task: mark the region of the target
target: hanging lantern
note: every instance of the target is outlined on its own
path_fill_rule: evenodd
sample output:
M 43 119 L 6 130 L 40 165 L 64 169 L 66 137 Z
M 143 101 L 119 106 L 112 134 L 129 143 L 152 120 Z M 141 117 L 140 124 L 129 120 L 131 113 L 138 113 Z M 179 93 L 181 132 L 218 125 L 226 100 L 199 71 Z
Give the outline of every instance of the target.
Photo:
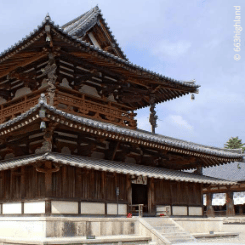
M 193 93 L 191 96 L 191 100 L 195 100 L 195 95 Z
M 46 129 L 46 125 L 44 121 L 41 121 L 40 128 L 42 130 Z

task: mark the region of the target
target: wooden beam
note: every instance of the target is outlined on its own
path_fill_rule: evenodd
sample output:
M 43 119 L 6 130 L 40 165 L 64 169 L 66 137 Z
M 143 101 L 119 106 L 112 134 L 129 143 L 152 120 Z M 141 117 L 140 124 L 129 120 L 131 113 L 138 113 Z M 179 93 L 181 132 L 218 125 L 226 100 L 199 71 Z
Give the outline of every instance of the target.
M 30 64 L 35 61 L 44 57 L 47 56 L 47 52 L 41 52 L 36 55 L 28 59 L 24 62 L 22 62 L 17 65 L 13 66 L 10 68 L 1 73 L 0 72 L 0 77 L 6 76 L 7 75 L 12 71 L 16 70 L 17 68 L 26 66 L 26 65 Z

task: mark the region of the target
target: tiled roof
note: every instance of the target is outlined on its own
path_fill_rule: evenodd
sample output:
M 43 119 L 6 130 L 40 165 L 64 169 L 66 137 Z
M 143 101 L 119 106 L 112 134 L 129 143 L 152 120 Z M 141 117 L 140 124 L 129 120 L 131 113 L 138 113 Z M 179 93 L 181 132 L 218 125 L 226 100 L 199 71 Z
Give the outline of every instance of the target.
M 63 30 L 67 33 L 72 36 L 84 36 L 88 30 L 90 30 L 98 21 L 99 16 L 106 27 L 109 34 L 113 42 L 120 52 L 123 57 L 123 58 L 127 60 L 126 56 L 120 47 L 117 41 L 114 36 L 110 30 L 110 28 L 104 18 L 98 6 L 96 6 L 90 10 L 73 20 L 69 22 L 62 26 Z
M 167 81 L 174 85 L 179 85 L 184 86 L 188 88 L 194 88 L 198 93 L 198 88 L 201 86 L 189 82 L 172 79 L 168 77 L 166 77 L 158 73 L 151 71 L 140 66 L 136 65 L 129 61 L 121 58 L 108 52 L 87 43 L 87 42 L 80 40 L 75 37 L 70 35 L 67 33 L 61 28 L 53 22 L 49 16 L 46 16 L 45 20 L 43 21 L 41 26 L 38 26 L 36 30 L 35 28 L 31 33 L 21 40 L 7 49 L 0 53 L 0 64 L 4 61 L 10 58 L 15 54 L 19 52 L 33 43 L 35 39 L 35 35 L 39 33 L 43 27 L 47 24 L 51 25 L 55 30 L 68 38 L 72 39 L 74 43 L 79 43 L 84 48 L 89 48 L 89 50 L 94 51 L 101 55 L 105 56 L 107 58 L 112 59 L 116 62 L 120 63 L 122 66 L 126 66 L 130 68 L 130 69 L 134 69 L 141 72 L 144 72 L 157 78 L 166 80 Z
M 52 161 L 56 163 L 74 166 L 83 168 L 92 169 L 100 171 L 115 172 L 121 174 L 127 174 L 139 176 L 146 176 L 152 178 L 162 179 L 176 181 L 189 182 L 210 184 L 223 185 L 234 185 L 235 182 L 217 179 L 210 177 L 172 170 L 161 168 L 146 166 L 135 164 L 96 159 L 89 157 L 69 155 L 51 152 L 37 155 L 33 155 L 5 160 L 0 162 L 0 171 L 21 166 L 26 165 L 40 161 L 45 160 Z
M 82 125 L 107 131 L 108 132 L 116 133 L 130 137 L 137 138 L 137 139 L 149 141 L 155 143 L 163 144 L 170 147 L 176 147 L 182 149 L 193 151 L 200 153 L 208 154 L 213 155 L 218 157 L 237 158 L 242 158 L 243 155 L 233 151 L 235 150 L 224 149 L 197 144 L 190 142 L 169 137 L 161 135 L 151 133 L 146 131 L 129 129 L 122 127 L 109 123 L 98 121 L 84 117 L 71 114 L 65 112 L 47 104 L 45 96 L 42 94 L 38 104 L 21 115 L 0 125 L 0 134 L 4 134 L 5 128 L 6 128 L 26 118 L 42 106 L 51 112 L 58 115 Z
M 69 22 L 62 26 L 63 30 L 70 35 L 75 37 L 80 36 L 78 37 L 83 37 L 86 33 L 89 30 L 98 22 L 99 16 L 102 21 L 104 25 L 105 25 L 110 36 L 113 42 L 123 57 L 123 58 L 127 60 L 126 56 L 120 47 L 117 41 L 114 36 L 110 30 L 110 28 L 104 18 L 98 6 L 97 6 L 88 11 L 75 19 Z
M 231 163 L 230 163 L 223 165 L 216 166 L 203 169 L 203 173 L 204 175 L 216 178 L 219 178 L 232 181 L 245 181 L 245 163 L 243 162 L 233 162 Z

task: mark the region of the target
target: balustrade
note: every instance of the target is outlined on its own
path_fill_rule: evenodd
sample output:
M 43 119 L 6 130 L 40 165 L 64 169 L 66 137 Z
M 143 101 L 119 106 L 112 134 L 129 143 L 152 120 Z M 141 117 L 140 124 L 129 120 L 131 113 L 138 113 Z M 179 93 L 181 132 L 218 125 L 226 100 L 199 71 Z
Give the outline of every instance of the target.
M 112 123 L 117 125 L 124 126 L 131 128 L 136 128 L 137 123 L 134 118 L 136 114 L 132 112 L 128 112 L 126 107 L 121 110 L 116 103 L 80 93 L 72 90 L 61 88 L 57 88 L 55 93 L 54 104 L 55 107 L 69 113 L 78 115 L 97 120 Z M 45 92 L 47 88 L 43 88 L 30 94 L 25 95 L 15 99 L 9 102 L 0 105 L 0 124 L 12 119 L 21 114 L 25 112 L 29 109 L 37 104 L 40 97 L 40 94 Z

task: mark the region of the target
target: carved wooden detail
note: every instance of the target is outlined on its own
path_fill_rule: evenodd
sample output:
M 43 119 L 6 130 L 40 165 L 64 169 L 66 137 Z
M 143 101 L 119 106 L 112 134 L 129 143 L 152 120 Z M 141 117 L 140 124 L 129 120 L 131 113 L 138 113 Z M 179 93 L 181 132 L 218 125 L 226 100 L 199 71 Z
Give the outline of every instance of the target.
M 3 123 L 14 118 L 19 115 L 25 112 L 29 109 L 37 104 L 41 93 L 45 90 L 44 89 L 40 89 L 40 90 L 27 95 L 23 96 L 11 101 L 4 104 L 0 105 L 0 123 Z
M 91 118 L 102 121 L 109 122 L 122 126 L 126 126 L 132 128 L 136 128 L 136 120 L 134 120 L 135 113 L 124 111 L 117 108 L 113 106 L 111 102 L 107 101 L 106 105 L 104 101 L 100 101 L 103 103 L 97 103 L 92 101 L 86 100 L 84 94 L 80 97 L 68 94 L 63 92 L 57 91 L 57 96 L 56 94 L 54 104 L 57 108 L 61 107 L 63 111 L 74 114 L 79 115 L 83 115 L 86 117 Z M 62 105 L 66 105 L 65 109 Z

